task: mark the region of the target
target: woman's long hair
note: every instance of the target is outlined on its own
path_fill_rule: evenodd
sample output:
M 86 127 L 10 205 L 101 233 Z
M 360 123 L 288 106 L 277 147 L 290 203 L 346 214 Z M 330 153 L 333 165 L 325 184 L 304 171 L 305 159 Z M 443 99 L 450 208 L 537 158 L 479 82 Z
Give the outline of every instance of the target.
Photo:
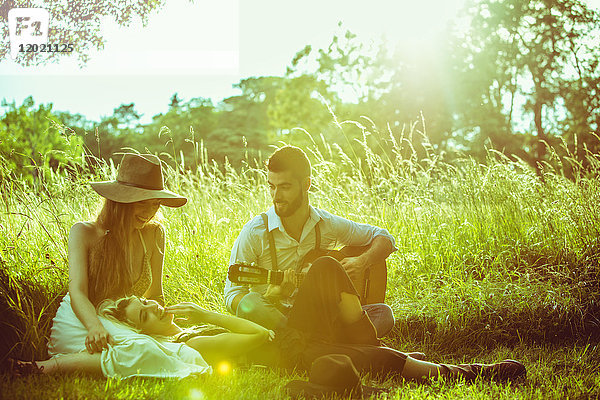
M 126 316 L 125 308 L 135 299 L 141 299 L 137 296 L 133 295 L 131 296 L 124 297 L 117 299 L 107 299 L 102 301 L 96 308 L 97 314 L 113 322 L 119 323 L 131 329 L 137 333 L 142 333 L 158 340 L 168 341 L 173 338 L 170 336 L 155 334 L 148 334 L 144 332 L 132 321 Z
M 128 305 L 135 299 L 141 298 L 133 295 L 115 299 L 106 299 L 96 306 L 96 310 L 97 314 L 113 322 L 119 323 L 124 325 L 138 333 L 145 333 L 128 318 L 125 311 Z M 231 332 L 219 326 L 207 324 L 189 328 L 183 328 L 180 333 L 172 336 L 168 336 L 156 334 L 147 334 L 158 340 L 164 340 L 185 343 L 190 339 L 197 336 L 211 336 Z
M 126 308 L 136 296 L 128 296 L 116 300 L 112 299 L 107 299 L 102 301 L 96 308 L 97 314 L 115 322 L 123 324 L 137 332 L 139 332 L 139 330 L 132 321 L 128 319 L 125 313 Z
M 133 204 L 119 203 L 105 198 L 104 204 L 96 220 L 97 225 L 105 230 L 105 234 L 90 249 L 88 261 L 88 296 L 92 304 L 96 305 L 102 300 L 110 298 L 117 298 L 127 294 L 128 289 L 132 286 L 131 243 L 130 233 L 133 222 Z

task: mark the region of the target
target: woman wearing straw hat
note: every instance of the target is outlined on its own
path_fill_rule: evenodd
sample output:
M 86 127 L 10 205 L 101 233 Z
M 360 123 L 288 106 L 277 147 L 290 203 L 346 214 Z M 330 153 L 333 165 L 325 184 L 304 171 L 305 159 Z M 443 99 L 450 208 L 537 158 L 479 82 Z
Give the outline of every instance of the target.
M 100 352 L 114 340 L 96 315 L 95 306 L 104 299 L 121 297 L 132 294 L 154 299 L 163 304 L 162 274 L 165 243 L 163 226 L 154 219 L 160 205 L 179 207 L 185 204 L 187 199 L 165 189 L 160 161 L 155 155 L 126 153 L 123 157 L 115 180 L 91 183 L 92 188 L 106 200 L 95 221 L 75 223 L 71 229 L 68 242 L 69 276 L 69 292 L 64 298 L 54 319 L 48 346 L 50 355 L 80 352 L 83 345 L 89 353 Z
M 116 180 L 92 183 L 92 188 L 106 199 L 96 221 L 75 223 L 71 229 L 69 240 L 69 292 L 64 298 L 54 318 L 48 345 L 50 360 L 29 362 L 9 359 L 4 367 L 14 376 L 65 371 L 89 372 L 124 378 L 132 376 L 167 377 L 182 377 L 212 372 L 210 354 L 202 354 L 185 344 L 156 339 L 96 313 L 96 306 L 127 296 L 134 298 L 144 297 L 143 302 L 163 306 L 162 275 L 165 240 L 162 226 L 153 219 L 160 205 L 179 207 L 186 203 L 186 198 L 164 189 L 160 160 L 154 155 L 124 154 Z M 209 313 L 214 323 L 225 327 L 232 332 L 209 346 L 228 352 L 243 353 L 262 344 L 271 338 L 273 333 L 253 322 L 232 316 Z M 172 315 L 163 313 L 155 320 L 162 326 Z

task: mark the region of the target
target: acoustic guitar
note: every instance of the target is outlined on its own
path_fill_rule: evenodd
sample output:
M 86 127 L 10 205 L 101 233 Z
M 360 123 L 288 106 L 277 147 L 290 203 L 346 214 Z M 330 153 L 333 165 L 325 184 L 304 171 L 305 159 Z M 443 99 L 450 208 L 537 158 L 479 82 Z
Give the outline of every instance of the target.
M 352 280 L 352 282 L 360 298 L 361 304 L 383 303 L 385 299 L 385 294 L 387 286 L 387 268 L 385 260 L 367 267 L 362 277 Z M 237 263 L 230 266 L 228 272 L 228 277 L 231 282 L 242 284 L 280 284 L 283 279 L 283 270 L 274 271 L 252 265 Z M 311 250 L 303 259 L 302 265 L 311 265 L 313 261 L 322 256 L 330 256 L 340 261 L 345 258 L 358 256 L 367 250 L 370 246 L 348 246 L 338 250 Z M 300 272 L 300 280 L 305 275 Z

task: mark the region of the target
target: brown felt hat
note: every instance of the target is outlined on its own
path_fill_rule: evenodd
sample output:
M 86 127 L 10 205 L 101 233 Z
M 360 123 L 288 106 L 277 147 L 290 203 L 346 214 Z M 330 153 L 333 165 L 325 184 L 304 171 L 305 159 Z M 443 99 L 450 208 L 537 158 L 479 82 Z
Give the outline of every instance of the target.
M 164 188 L 164 183 L 160 160 L 157 156 L 149 154 L 141 154 L 125 153 L 119 166 L 116 180 L 111 181 L 93 182 L 91 184 L 92 188 L 100 195 L 112 201 L 123 203 L 130 203 L 152 199 L 161 199 L 161 205 L 172 207 L 178 207 L 182 206 L 187 202 L 186 198 Z
M 290 381 L 283 389 L 294 399 L 300 398 L 313 399 L 328 398 L 333 395 L 342 395 L 354 399 L 360 399 L 388 391 L 384 389 L 361 385 L 361 379 L 351 359 L 347 355 L 341 354 L 330 354 L 318 358 L 312 362 L 309 377 L 309 381 L 295 380 Z

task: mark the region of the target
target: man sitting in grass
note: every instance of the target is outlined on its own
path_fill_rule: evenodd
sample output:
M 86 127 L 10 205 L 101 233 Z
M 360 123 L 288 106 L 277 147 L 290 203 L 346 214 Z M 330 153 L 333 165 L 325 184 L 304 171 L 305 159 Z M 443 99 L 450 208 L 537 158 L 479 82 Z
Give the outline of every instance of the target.
M 311 166 L 306 154 L 299 148 L 292 146 L 284 146 L 273 153 L 267 162 L 268 180 L 273 206 L 264 213 L 255 217 L 244 226 L 233 246 L 230 259 L 230 266 L 237 263 L 254 264 L 264 269 L 294 270 L 298 271 L 305 267 L 303 260 L 308 253 L 314 250 L 329 250 L 339 246 L 368 246 L 367 250 L 358 256 L 343 258 L 340 263 L 353 282 L 361 278 L 369 267 L 377 263 L 381 263 L 396 249 L 394 238 L 384 229 L 351 221 L 310 205 L 308 193 L 311 186 Z M 228 279 L 225 286 L 225 300 L 228 310 L 235 315 L 254 321 L 269 329 L 274 329 L 285 325 L 289 308 L 293 305 L 298 284 L 297 280 L 289 281 L 284 285 L 255 285 L 250 288 L 234 283 Z M 385 336 L 394 327 L 394 318 L 391 308 L 384 303 L 362 305 L 363 317 L 357 324 L 356 331 L 361 331 L 361 326 L 374 324 L 378 338 Z

